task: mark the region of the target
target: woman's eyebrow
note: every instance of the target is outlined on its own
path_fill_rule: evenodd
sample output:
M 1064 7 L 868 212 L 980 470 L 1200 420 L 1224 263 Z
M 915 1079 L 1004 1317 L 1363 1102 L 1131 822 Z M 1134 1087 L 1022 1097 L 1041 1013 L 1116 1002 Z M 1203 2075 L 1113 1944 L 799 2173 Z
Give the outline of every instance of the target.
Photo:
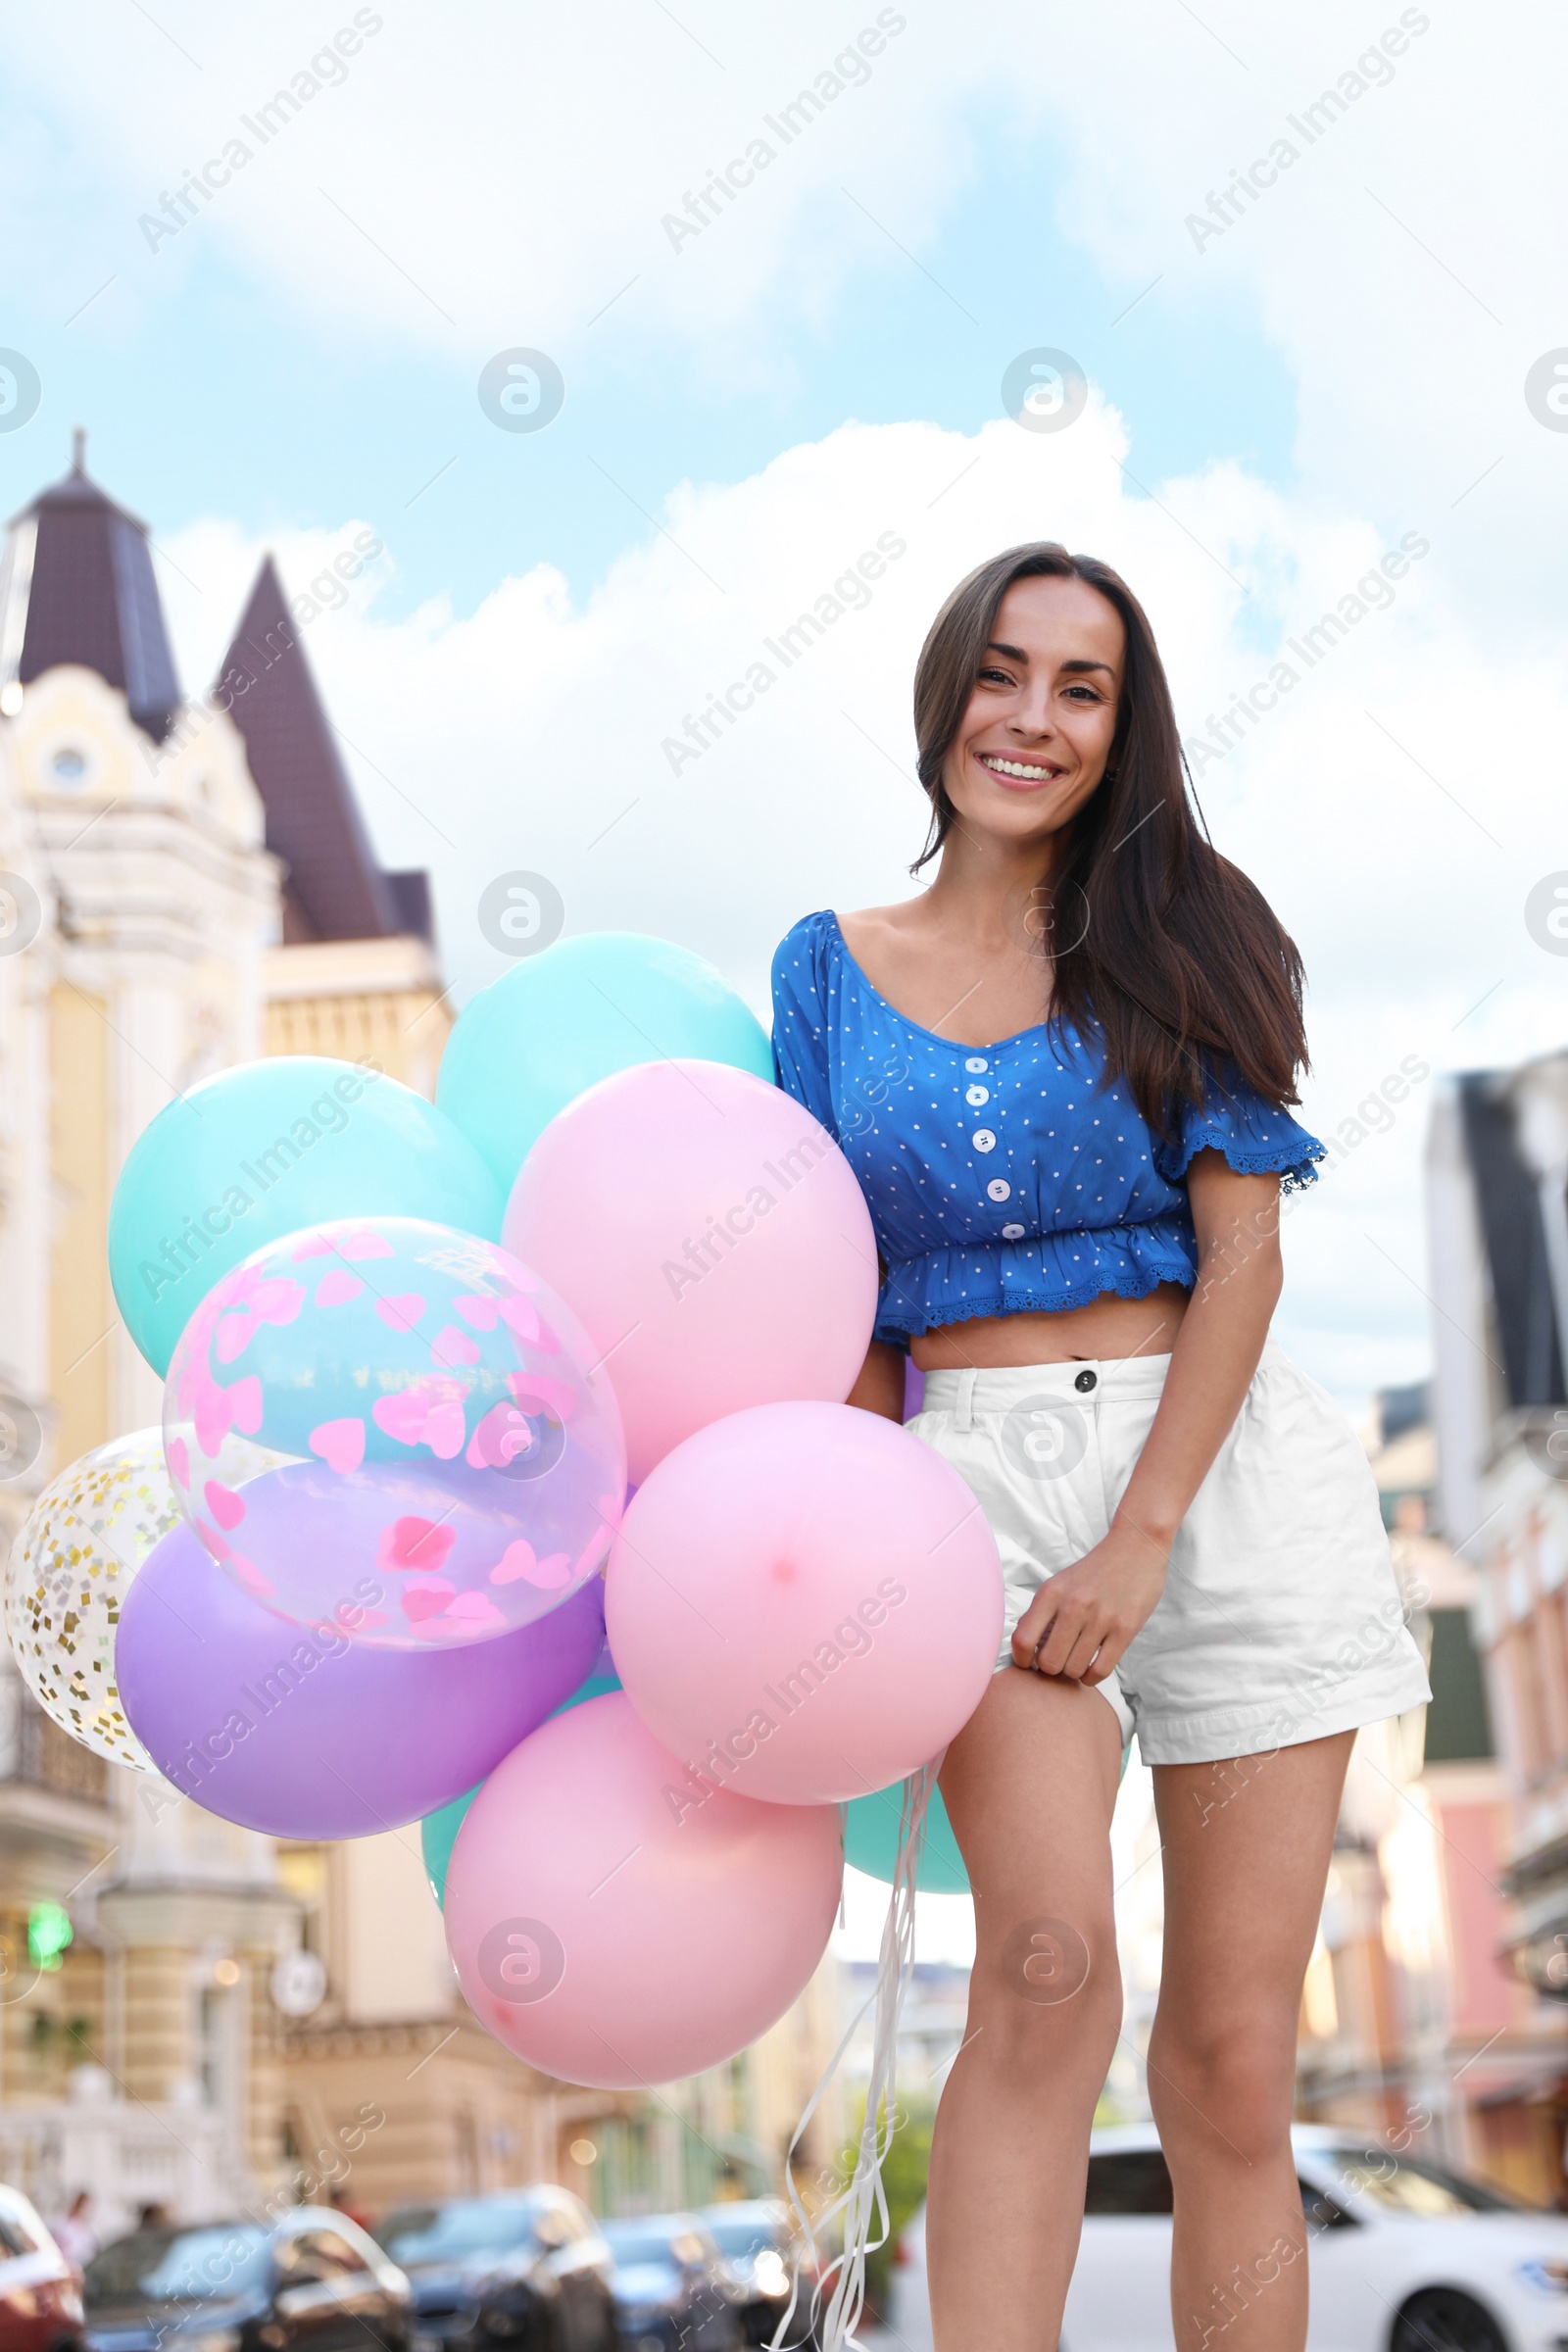
M 1085 658 L 1065 660 L 1059 666 L 1063 671 L 1077 674 L 1102 670 L 1107 676 L 1114 676 L 1113 666 L 1105 662 Z M 985 650 L 989 653 L 996 653 L 1024 666 L 1028 665 L 1029 658 L 1025 650 L 998 641 L 990 641 Z

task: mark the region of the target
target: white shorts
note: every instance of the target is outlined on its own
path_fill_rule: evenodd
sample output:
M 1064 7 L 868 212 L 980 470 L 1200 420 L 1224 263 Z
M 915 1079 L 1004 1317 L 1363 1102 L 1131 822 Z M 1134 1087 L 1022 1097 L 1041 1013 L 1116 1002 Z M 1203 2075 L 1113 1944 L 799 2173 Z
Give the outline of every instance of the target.
M 1427 1702 L 1431 1689 L 1397 1591 L 1374 1480 L 1359 1441 L 1335 1403 L 1269 1340 L 1239 1414 L 1176 1535 L 1160 1602 L 1100 1690 L 1116 1710 L 1125 1746 L 1135 1729 L 1146 1763 L 1206 1762 L 1268 1751 L 1386 1719 Z M 1010 1636 L 1042 1583 L 1102 1540 L 1148 1436 L 1171 1358 L 1164 1356 L 927 1374 L 923 1409 L 906 1426 L 957 1469 L 978 1497 L 998 1543 L 1007 1592 L 1000 1669 L 1011 1665 Z

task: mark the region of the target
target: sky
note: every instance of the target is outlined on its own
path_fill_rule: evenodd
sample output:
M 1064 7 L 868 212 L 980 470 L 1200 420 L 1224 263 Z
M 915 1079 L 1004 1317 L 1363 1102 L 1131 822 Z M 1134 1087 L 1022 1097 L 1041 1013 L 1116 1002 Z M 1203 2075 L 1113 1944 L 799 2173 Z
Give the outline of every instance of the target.
M 1279 1337 L 1348 1407 L 1431 1363 L 1420 1161 L 1430 1105 L 1446 1075 L 1560 1046 L 1565 966 L 1526 901 L 1568 862 L 1559 626 L 1568 544 L 1568 302 L 1557 160 L 1566 20 L 1533 0 L 1497 12 L 1332 0 L 1305 15 L 1231 0 L 993 0 L 988 8 L 820 0 L 741 15 L 704 0 L 608 0 L 592 14 L 472 0 L 455 9 L 83 0 L 70 13 L 11 11 L 0 30 L 0 195 L 8 262 L 0 375 L 0 486 L 11 513 L 67 466 L 72 426 L 87 427 L 89 468 L 150 525 L 184 685 L 207 686 L 266 550 L 298 596 L 365 533 L 378 552 L 304 636 L 384 862 L 431 869 L 443 956 L 461 1000 L 504 968 L 476 920 L 485 884 L 515 869 L 547 875 L 574 931 L 627 927 L 679 940 L 710 958 L 764 1013 L 771 948 L 801 913 L 903 898 L 924 829 L 908 708 L 913 657 L 945 593 L 975 561 L 1022 538 L 1056 537 L 1117 564 L 1152 613 L 1212 838 L 1262 886 L 1305 956 L 1313 1061 L 1302 1115 L 1337 1154 L 1289 1220 Z M 684 725 L 871 549 L 896 547 L 874 586 L 715 743 L 691 758 Z M 1359 1108 L 1402 1072 L 1399 1104 Z

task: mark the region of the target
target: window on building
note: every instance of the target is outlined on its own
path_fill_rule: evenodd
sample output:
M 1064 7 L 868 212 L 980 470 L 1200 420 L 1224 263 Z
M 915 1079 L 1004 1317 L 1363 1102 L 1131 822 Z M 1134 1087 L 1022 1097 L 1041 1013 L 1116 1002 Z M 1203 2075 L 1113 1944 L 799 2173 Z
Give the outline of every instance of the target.
M 198 2027 L 199 2077 L 204 2103 L 214 2110 L 232 2113 L 238 2100 L 241 2063 L 236 2032 L 237 2014 L 232 1990 L 220 1984 L 203 1987 L 199 1992 Z
M 1492 1758 L 1494 1750 L 1481 1659 L 1471 1635 L 1468 1610 L 1462 1607 L 1431 1608 L 1432 1647 L 1429 1671 L 1433 1696 L 1426 1715 L 1425 1757 L 1429 1763 Z
M 1568 1654 L 1565 1650 L 1561 1594 L 1546 1594 L 1538 1601 L 1533 1622 L 1539 1650 L 1547 1762 L 1559 1765 L 1568 1751 Z
M 278 1876 L 286 1890 L 300 1901 L 304 1908 L 302 1940 L 304 1947 L 330 1964 L 330 1956 L 324 1948 L 324 1931 L 327 1891 L 327 1858 L 323 1847 L 313 1843 L 281 1843 L 277 1850 Z

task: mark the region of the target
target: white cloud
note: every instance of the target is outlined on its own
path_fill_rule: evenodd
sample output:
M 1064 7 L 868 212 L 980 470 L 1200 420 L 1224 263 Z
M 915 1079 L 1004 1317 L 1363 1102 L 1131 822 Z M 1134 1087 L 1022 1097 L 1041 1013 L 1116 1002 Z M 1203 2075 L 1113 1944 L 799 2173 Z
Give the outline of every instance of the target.
M 847 286 L 874 262 L 931 299 L 937 332 L 973 333 L 915 274 L 934 232 L 997 155 L 1038 155 L 1061 223 L 1106 272 L 1106 298 L 1153 286 L 1132 325 L 1113 329 L 1041 292 L 1042 336 L 1081 344 L 1077 356 L 1115 398 L 1128 335 L 1183 314 L 1234 323 L 1233 352 L 1261 332 L 1296 384 L 1298 484 L 1319 507 L 1429 537 L 1432 568 L 1482 643 L 1555 656 L 1555 551 L 1568 524 L 1568 434 L 1545 429 L 1524 401 L 1526 370 L 1557 342 L 1568 231 L 1557 196 L 1555 101 L 1568 26 L 1539 0 L 1508 20 L 1509 72 L 1498 71 L 1498 28 L 1483 14 L 1390 6 L 1381 21 L 1348 0 L 1330 0 L 1307 20 L 1253 5 L 1157 13 L 1118 0 L 1092 11 L 1010 0 L 979 13 L 947 0 L 890 11 L 808 0 L 784 15 L 608 0 L 589 37 L 569 14 L 479 1 L 456 15 L 384 8 L 381 29 L 263 146 L 178 233 L 150 253 L 136 221 L 310 63 L 355 13 L 285 0 L 261 17 L 173 5 L 146 14 L 88 0 L 68 46 L 45 11 L 10 20 L 12 78 L 44 98 L 71 156 L 47 162 L 32 129 L 17 165 L 1 164 L 14 269 L 88 291 L 116 270 L 95 318 L 111 333 L 122 302 L 155 310 L 178 297 L 201 263 L 233 262 L 320 328 L 387 350 L 416 341 L 470 375 L 497 349 L 523 341 L 555 352 L 572 380 L 658 365 L 744 381 L 798 363 L 788 330 L 804 321 L 829 334 Z M 662 223 L 880 16 L 906 25 L 788 144 L 764 128 L 776 158 L 676 252 Z M 1027 281 L 1042 238 L 1036 216 L 996 211 L 984 230 Z M 1238 178 L 1286 138 L 1298 152 L 1271 185 L 1236 194 Z M 1013 355 L 986 325 L 973 338 L 988 377 Z M 1223 410 L 1237 359 L 1216 360 L 1209 396 Z
M 881 235 L 837 193 L 843 179 L 900 189 L 900 217 L 923 234 L 961 167 L 962 141 L 945 134 L 952 68 L 940 20 L 865 0 L 853 11 L 809 0 L 783 14 L 611 2 L 589 24 L 565 11 L 479 3 L 458 13 L 285 0 L 264 13 L 215 13 L 170 0 L 157 17 L 88 0 L 66 45 L 52 25 L 13 21 L 7 35 L 13 66 L 75 126 L 75 174 L 98 193 L 95 216 L 75 226 L 119 262 L 122 295 L 155 306 L 180 290 L 202 254 L 227 254 L 333 330 L 366 329 L 474 361 L 519 341 L 577 349 L 593 317 L 634 279 L 617 317 L 697 341 L 721 362 L 731 328 L 786 288 L 792 314 L 820 314 L 847 268 Z M 210 186 L 180 207 L 179 190 L 211 164 Z M 705 199 L 716 172 L 733 183 Z M 340 30 L 354 54 L 333 57 Z
M 771 945 L 803 911 L 901 898 L 924 832 L 907 707 L 912 662 L 932 614 L 954 581 L 979 558 L 1022 538 L 1055 536 L 1116 564 L 1150 610 L 1190 739 L 1376 566 L 1389 537 L 1368 518 L 1271 489 L 1232 465 L 1140 497 L 1124 482 L 1122 423 L 1098 398 L 1067 432 L 1040 436 L 1000 421 L 970 439 L 927 425 L 845 426 L 732 485 L 681 488 L 648 541 L 624 554 L 581 606 L 548 568 L 506 581 L 467 618 L 433 601 L 394 625 L 377 620 L 373 601 L 312 622 L 306 639 L 386 861 L 432 866 L 447 959 L 464 989 L 501 968 L 475 929 L 477 897 L 498 871 L 540 870 L 563 892 L 570 930 L 616 926 L 678 938 L 710 956 L 764 1010 Z M 1407 1055 L 1443 1068 L 1556 1043 L 1561 973 L 1524 932 L 1525 892 L 1556 859 L 1564 683 L 1544 662 L 1483 654 L 1431 557 L 1414 559 L 1385 610 L 1369 610 L 1200 781 L 1214 838 L 1267 892 L 1308 960 L 1315 1065 L 1305 1115 L 1331 1131 Z M 1430 1085 L 1352 1149 L 1289 1229 L 1295 1276 L 1287 1328 L 1321 1376 L 1346 1389 L 1419 1369 L 1426 1357 L 1424 1277 L 1410 1219 Z M 174 537 L 169 553 L 208 593 L 177 618 L 188 675 L 210 674 L 216 657 L 211 612 L 238 603 L 261 551 L 217 522 Z M 767 646 L 877 542 L 895 548 L 863 610 L 847 612 L 787 667 Z M 662 746 L 760 661 L 775 681 L 677 776 Z M 299 589 L 354 524 L 280 545 L 286 585 Z
M 628 363 L 626 338 L 651 333 L 732 377 L 767 367 L 780 321 L 830 322 L 847 278 L 869 261 L 906 270 L 889 237 L 918 259 L 956 194 L 1022 133 L 1060 189 L 1061 220 L 1120 286 L 1158 283 L 1153 314 L 1218 298 L 1278 347 L 1298 386 L 1298 458 L 1306 475 L 1371 507 L 1399 500 L 1459 564 L 1512 524 L 1527 572 L 1542 493 L 1560 511 L 1565 441 L 1531 418 L 1521 393 L 1526 368 L 1558 340 L 1566 228 L 1557 194 L 1557 106 L 1568 25 L 1540 0 L 1512 12 L 1502 72 L 1499 27 L 1483 13 L 1328 1 L 1307 20 L 1251 4 L 1193 14 L 1113 0 L 1093 11 L 1013 0 L 977 12 L 947 0 L 891 9 L 808 0 L 783 14 L 609 0 L 589 29 L 570 13 L 479 0 L 458 13 L 283 0 L 261 16 L 171 0 L 157 16 L 87 0 L 66 44 L 47 11 L 13 16 L 7 29 L 12 77 L 53 106 L 72 142 L 70 208 L 42 213 L 28 181 L 60 182 L 62 171 L 8 172 L 14 265 L 58 283 L 115 269 L 118 302 L 157 307 L 178 294 L 201 259 L 228 257 L 331 331 L 423 343 L 467 368 L 516 341 L 543 343 L 572 368 Z M 236 136 L 253 154 L 154 252 L 138 222 Z M 382 23 L 325 86 L 262 141 L 263 113 L 355 18 Z M 666 223 L 760 137 L 775 156 L 675 249 Z M 884 42 L 863 73 L 785 141 L 783 109 L 842 64 L 864 29 Z M 1236 195 L 1224 228 L 1194 224 L 1259 159 L 1276 182 Z M 1026 213 L 989 231 L 1031 269 L 1039 225 Z M 1109 331 L 1078 356 L 1112 383 L 1120 347 Z M 1498 458 L 1496 473 L 1460 508 L 1451 503 Z M 1284 171 L 1268 160 L 1283 138 L 1298 154 Z
M 180 235 L 148 254 L 134 219 L 349 22 L 289 0 L 260 21 L 165 6 L 158 20 L 199 72 L 146 19 L 94 0 L 67 56 L 45 16 L 12 20 L 13 63 L 73 123 L 81 170 L 67 227 L 26 234 L 26 194 L 12 193 L 18 265 L 59 274 L 65 235 L 78 274 L 112 246 L 131 300 L 160 304 L 206 254 L 228 255 L 332 330 L 426 344 L 467 367 L 519 336 L 590 368 L 654 335 L 730 377 L 765 366 L 772 328 L 804 318 L 829 326 L 848 274 L 894 238 L 917 259 L 991 143 L 1026 133 L 1061 187 L 1061 218 L 1117 287 L 1156 283 L 1145 316 L 1220 301 L 1276 345 L 1298 388 L 1297 474 L 1285 488 L 1231 463 L 1143 496 L 1120 473 L 1125 438 L 1101 401 L 1065 435 L 849 424 L 734 484 L 683 485 L 583 603 L 547 569 L 505 581 L 467 617 L 434 599 L 395 625 L 376 619 L 373 578 L 307 637 L 388 862 L 433 865 L 449 957 L 464 987 L 491 969 L 472 920 L 482 883 L 510 866 L 552 874 L 575 927 L 613 923 L 689 940 L 762 1004 L 770 943 L 807 906 L 896 898 L 922 834 L 906 710 L 913 654 L 941 595 L 973 560 L 1022 536 L 1056 535 L 1118 563 L 1152 610 L 1191 738 L 1409 532 L 1430 544 L 1397 586 L 1200 781 L 1216 838 L 1265 888 L 1303 947 L 1313 987 L 1308 1118 L 1330 1131 L 1406 1055 L 1443 1066 L 1510 1059 L 1560 1041 L 1561 973 L 1523 930 L 1524 896 L 1562 862 L 1557 765 L 1563 719 L 1553 569 L 1568 512 L 1568 442 L 1526 409 L 1524 372 L 1562 334 L 1554 100 L 1568 31 L 1539 3 L 1510 20 L 1511 72 L 1484 16 L 1331 3 L 1307 21 L 1250 5 L 1151 16 L 1134 5 L 913 9 L 873 65 L 678 253 L 660 221 L 877 15 L 808 5 L 779 20 L 611 1 L 589 45 L 574 19 L 476 4 L 455 19 L 388 10 L 338 86 L 312 99 Z M 1414 1096 L 1391 1130 L 1361 1141 L 1291 1226 L 1288 1332 L 1320 1374 L 1346 1389 L 1420 1368 L 1428 1351 L 1415 1204 L 1426 1095 Z M 660 748 L 885 532 L 907 542 L 873 591 L 677 778 Z M 209 677 L 261 551 L 216 520 L 170 543 L 196 588 L 165 580 L 189 678 Z M 1214 236 L 1189 224 L 1285 132 L 1298 157 Z M 284 577 L 298 590 L 358 525 L 280 538 Z M 1357 73 L 1368 85 L 1304 139 L 1305 108 Z M 1084 328 L 1083 361 L 1113 389 L 1120 346 Z M 1029 268 L 1037 225 L 1027 215 L 993 226 Z M 1356 61 L 1403 24 L 1390 74 Z M 586 322 L 623 285 L 606 327 Z

